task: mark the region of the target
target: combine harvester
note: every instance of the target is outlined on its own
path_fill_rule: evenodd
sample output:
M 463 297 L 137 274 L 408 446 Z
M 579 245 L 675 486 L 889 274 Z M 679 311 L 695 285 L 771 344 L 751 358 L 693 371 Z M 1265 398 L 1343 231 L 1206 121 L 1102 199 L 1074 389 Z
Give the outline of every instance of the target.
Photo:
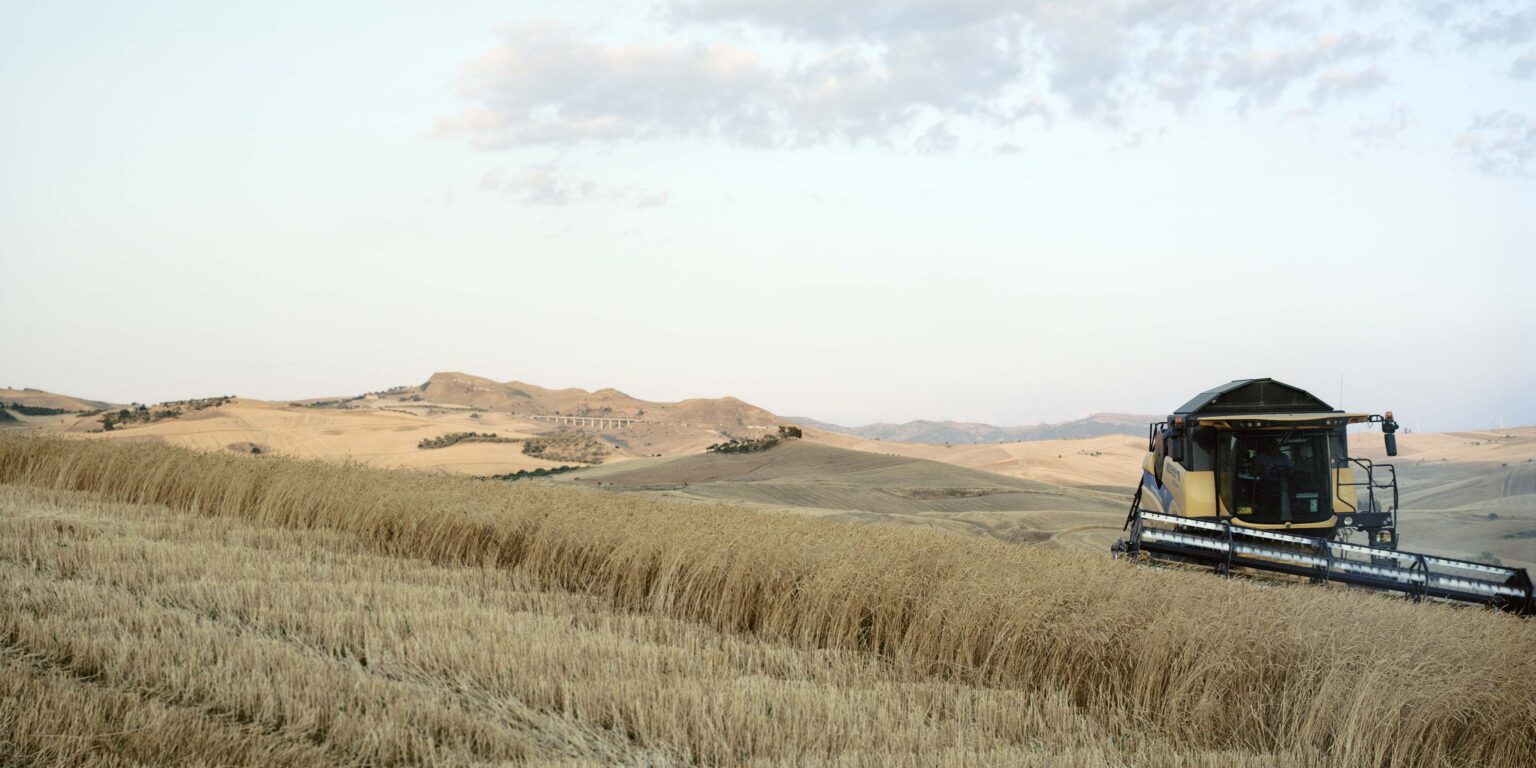
M 1420 599 L 1424 597 L 1485 604 L 1524 614 L 1536 613 L 1531 576 L 1525 570 L 1402 551 L 1396 525 L 1398 494 L 1395 466 L 1348 455 L 1346 430 L 1349 424 L 1380 423 L 1388 456 L 1397 456 L 1394 416 L 1340 412 L 1304 390 L 1269 379 L 1237 380 L 1197 395 L 1162 422 L 1151 423 L 1143 475 L 1125 524 L 1130 535 L 1113 546 L 1116 555 L 1207 565 L 1224 575 L 1241 568 L 1401 593 Z M 1349 541 L 1356 532 L 1363 534 L 1363 543 Z

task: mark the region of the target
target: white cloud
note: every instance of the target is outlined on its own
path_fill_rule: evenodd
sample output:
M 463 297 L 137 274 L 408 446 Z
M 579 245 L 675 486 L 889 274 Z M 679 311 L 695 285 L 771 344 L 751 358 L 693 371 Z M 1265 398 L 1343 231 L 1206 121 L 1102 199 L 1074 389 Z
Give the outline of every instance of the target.
M 940 122 L 933 125 L 918 138 L 915 145 L 918 151 L 927 154 L 941 154 L 953 151 L 958 145 L 958 137 L 948 129 L 944 123 Z
M 662 207 L 668 204 L 670 200 L 670 191 L 660 191 L 651 193 L 642 194 L 636 197 L 634 202 L 637 207 L 646 208 L 651 208 Z
M 1183 111 L 1214 95 L 1244 110 L 1274 104 L 1296 83 L 1312 83 L 1315 101 L 1340 101 L 1372 91 L 1387 80 L 1371 61 L 1390 41 L 1353 29 L 1324 35 L 1319 18 L 1267 0 L 1103 3 L 1010 3 L 985 0 L 894 0 L 882 3 L 848 0 L 681 0 L 665 6 L 665 16 L 680 34 L 738 40 L 774 39 L 775 52 L 791 51 L 771 61 L 749 43 L 597 42 L 565 27 L 539 21 L 505 29 L 494 47 L 465 64 L 459 92 L 471 105 L 440 122 L 440 131 L 464 137 L 481 149 L 706 138 L 753 146 L 799 146 L 846 142 L 911 142 L 922 150 L 941 146 L 919 134 L 942 122 L 952 134 L 954 119 L 1007 128 L 1027 119 L 1063 114 L 1116 126 L 1144 106 L 1164 105 Z
M 1536 77 L 1536 48 L 1519 55 L 1511 65 L 1510 76 L 1519 80 L 1530 80 Z
M 1458 28 L 1464 43 L 1472 47 L 1517 45 L 1536 39 L 1536 8 L 1525 2 L 1526 8 L 1500 9 L 1459 24 Z M 1469 3 L 1467 10 L 1472 10 L 1476 4 Z
M 1304 43 L 1283 48 L 1255 49 L 1230 57 L 1219 81 L 1226 88 L 1237 94 L 1240 107 L 1246 108 L 1252 105 L 1266 106 L 1278 100 L 1292 84 L 1311 79 L 1332 65 L 1355 60 L 1374 54 L 1387 47 L 1389 41 L 1356 33 L 1318 37 Z M 1323 89 L 1324 101 L 1331 90 L 1321 77 L 1314 85 L 1313 100 L 1318 101 L 1319 88 Z M 1346 78 L 1337 70 L 1333 70 L 1335 79 Z
M 482 176 L 479 185 L 482 190 L 508 195 L 523 205 L 537 207 L 563 207 L 581 203 L 600 202 L 634 205 L 638 207 L 659 207 L 668 203 L 669 195 L 666 191 L 646 191 L 602 183 L 574 174 L 552 163 L 526 165 L 508 178 L 500 169 L 493 169 Z
M 1355 98 L 1373 93 L 1386 85 L 1388 80 L 1385 74 L 1375 66 L 1364 69 L 1356 70 L 1328 70 L 1319 75 L 1315 81 L 1310 96 L 1312 102 L 1319 105 L 1328 102 Z
M 439 123 L 442 132 L 465 135 L 480 149 L 725 133 L 744 139 L 766 134 L 782 84 L 774 72 L 764 69 L 753 52 L 727 46 L 688 46 L 664 44 L 604 45 L 582 40 L 570 29 L 538 21 L 503 30 L 498 45 L 465 64 L 459 93 L 476 105 Z
M 1385 114 L 1357 121 L 1351 129 L 1351 134 L 1356 138 L 1370 144 L 1380 144 L 1397 137 L 1413 125 L 1413 118 L 1407 105 L 1399 103 L 1393 105 Z
M 1482 172 L 1495 176 L 1536 178 L 1536 119 L 1508 111 L 1478 114 L 1471 126 L 1458 137 L 1456 144 L 1458 152 L 1476 164 Z

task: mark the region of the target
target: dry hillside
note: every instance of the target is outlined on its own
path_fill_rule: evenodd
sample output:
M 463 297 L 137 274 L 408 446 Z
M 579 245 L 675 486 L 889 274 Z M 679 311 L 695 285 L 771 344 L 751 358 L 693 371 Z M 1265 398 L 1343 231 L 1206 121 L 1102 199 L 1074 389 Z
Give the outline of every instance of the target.
M 793 440 L 765 452 L 737 454 L 713 453 L 616 463 L 566 476 L 569 481 L 616 490 L 649 490 L 693 499 L 742 503 L 762 508 L 794 511 L 849 521 L 893 523 L 957 533 L 979 534 L 1016 542 L 1066 542 L 1104 553 L 1120 532 L 1127 502 L 1119 495 L 1024 480 L 932 461 L 843 449 Z
M 88 411 L 115 407 L 110 403 L 67 396 L 32 388 L 0 388 L 0 404 L 18 403 L 27 406 L 61 409 L 72 411 Z
M 971 422 L 914 420 L 898 424 L 879 423 L 853 427 L 847 427 L 805 418 L 792 419 L 795 423 L 815 429 L 888 442 L 910 442 L 934 444 L 972 444 L 1064 439 L 1081 439 L 1109 435 L 1144 434 L 1148 423 L 1159 420 L 1157 416 L 1109 413 L 1095 413 L 1083 418 L 1068 421 L 1020 426 L 1001 426 Z
M 1503 430 L 1444 433 L 1415 433 L 1399 435 L 1399 456 L 1394 459 L 1385 458 L 1379 433 L 1364 433 L 1351 437 L 1353 450 L 1377 462 L 1390 461 L 1396 466 L 1402 492 L 1400 526 L 1408 548 L 1486 559 L 1490 556 L 1507 564 L 1536 569 L 1536 426 Z
M 585 762 L 880 765 L 997 764 L 1525 766 L 1536 762 L 1536 624 L 1510 616 L 1323 587 L 1271 586 L 1137 566 L 1083 554 L 878 526 L 858 526 L 544 483 L 507 484 L 149 445 L 0 435 L 0 628 L 2 762 L 14 764 Z
M 506 414 L 459 409 L 422 408 L 412 412 L 375 403 L 366 408 L 344 409 L 302 407 L 240 398 L 230 404 L 144 425 L 102 432 L 95 418 L 82 418 L 60 425 L 72 436 L 118 442 L 161 443 L 215 452 L 252 450 L 296 457 L 359 462 L 375 466 L 485 475 L 561 465 L 560 461 L 544 460 L 525 454 L 520 443 L 464 443 L 437 450 L 419 449 L 421 440 L 459 432 L 491 432 L 509 437 L 530 437 L 555 429 L 550 425 L 516 418 Z
M 611 388 L 592 391 L 574 388 L 550 389 L 515 381 L 504 383 L 460 373 L 436 373 L 420 389 L 409 392 L 430 402 L 474 407 L 526 417 L 567 417 L 635 420 L 618 424 L 598 422 L 589 428 L 606 436 L 635 455 L 671 455 L 698 451 L 725 438 L 759 436 L 775 429 L 782 421 L 770 412 L 731 397 L 690 399 L 677 402 L 643 401 Z
M 816 430 L 808 430 L 805 437 L 809 441 L 842 448 L 928 460 L 1014 477 L 1055 484 L 1131 492 L 1140 478 L 1140 463 L 1146 451 L 1146 438 L 1126 435 L 1113 435 L 1077 440 L 1046 440 L 1012 443 L 953 445 L 887 442 Z

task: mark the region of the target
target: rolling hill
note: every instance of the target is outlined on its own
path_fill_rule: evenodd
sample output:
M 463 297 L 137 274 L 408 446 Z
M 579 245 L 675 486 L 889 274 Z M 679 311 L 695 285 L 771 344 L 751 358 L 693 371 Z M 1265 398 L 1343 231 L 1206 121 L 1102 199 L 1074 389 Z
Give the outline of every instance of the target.
M 0 421 L 0 428 L 65 433 L 103 439 L 156 442 L 214 451 L 271 452 L 290 456 L 364 462 L 375 466 L 485 475 L 561 466 L 564 461 L 533 458 L 516 443 L 467 442 L 436 450 L 419 450 L 419 441 L 459 432 L 494 433 L 504 438 L 527 438 L 567 431 L 583 433 L 607 445 L 608 460 L 693 453 L 729 438 L 758 436 L 775 430 L 780 421 L 771 413 L 733 398 L 695 398 L 672 403 L 641 400 L 615 390 L 549 389 L 517 381 L 503 383 L 459 373 L 437 373 L 421 386 L 403 386 L 363 395 L 282 402 L 237 398 L 227 404 L 144 423 L 131 423 L 103 432 L 99 417 L 78 415 L 16 416 Z M 59 408 L 89 402 L 30 390 L 4 390 L 26 394 L 31 402 L 48 402 Z
M 1146 450 L 1146 439 L 1121 434 L 1074 440 L 1045 440 L 995 444 L 941 445 L 881 441 L 816 430 L 807 430 L 806 440 L 847 449 L 888 454 L 933 461 L 1014 477 L 1061 485 L 1086 487 L 1130 493 L 1140 478 L 1140 464 Z
M 676 402 L 646 401 L 611 388 L 590 391 L 577 388 L 549 389 L 518 381 L 500 382 L 460 373 L 436 373 L 422 387 L 401 391 L 394 397 L 408 401 L 418 397 L 427 402 L 479 408 L 551 424 L 570 424 L 596 432 L 631 456 L 668 455 L 701 451 L 710 444 L 735 437 L 755 437 L 774 431 L 783 421 L 772 413 L 732 397 L 688 399 Z
M 1116 538 L 1125 512 L 1121 495 L 1003 476 L 935 461 L 851 450 L 803 441 L 792 441 L 767 451 L 741 454 L 706 453 L 670 458 L 620 462 L 566 476 L 570 482 L 613 490 L 640 490 L 697 500 L 729 502 L 850 521 L 897 523 L 950 532 L 982 535 L 1009 541 L 1071 543 L 1102 552 Z
M 758 435 L 787 420 L 733 398 L 687 400 L 675 403 L 644 401 L 615 390 L 548 389 L 520 382 L 501 383 L 462 374 L 439 373 L 422 386 L 399 387 L 370 395 L 299 404 L 244 399 L 167 419 L 103 432 L 97 418 L 76 415 L 12 416 L 0 428 L 120 441 L 165 443 L 210 451 L 262 452 L 454 474 L 492 475 L 562 465 L 524 454 L 518 443 L 467 442 L 436 450 L 419 450 L 420 440 L 461 432 L 492 433 L 517 440 L 566 429 L 591 435 L 611 447 L 604 469 L 582 469 L 583 481 L 617 489 L 655 487 L 664 495 L 800 511 L 805 514 L 912 524 L 1015 541 L 1060 540 L 1098 550 L 1114 539 L 1145 450 L 1144 438 L 1128 435 L 1003 443 L 933 444 L 878 440 L 806 427 L 805 438 L 763 465 L 755 453 L 735 456 L 701 454 L 705 446 L 729 437 Z M 1404 434 L 1399 436 L 1400 526 L 1407 548 L 1520 565 L 1536 565 L 1536 427 L 1496 431 Z M 78 407 L 98 402 L 32 390 L 4 390 L 5 394 L 42 407 Z M 1361 433 L 1350 442 L 1356 453 L 1382 462 L 1379 434 Z
M 1096 413 L 1085 418 L 1064 422 L 1022 426 L 1000 426 L 969 422 L 916 420 L 898 424 L 878 423 L 855 427 L 847 427 L 808 418 L 794 418 L 789 421 L 824 431 L 883 441 L 936 444 L 969 444 L 1089 438 L 1107 435 L 1145 435 L 1148 422 L 1159 421 L 1160 417 L 1110 413 Z
M 239 398 L 230 404 L 154 423 L 106 432 L 84 432 L 94 427 L 92 420 L 82 419 L 75 426 L 76 434 L 113 441 L 157 442 L 209 451 L 263 452 L 305 458 L 360 462 L 379 467 L 414 469 L 464 474 L 492 474 L 559 466 L 561 462 L 538 459 L 523 453 L 520 443 L 464 443 L 432 451 L 417 448 L 421 440 L 459 432 L 493 433 L 507 437 L 534 437 L 551 426 L 494 412 L 481 413 L 467 409 L 422 408 L 419 413 L 385 406 L 350 409 L 313 408 Z
M 63 395 L 32 388 L 0 388 L 0 406 L 14 403 L 26 406 L 74 411 L 88 411 L 119 407 L 111 403 L 86 399 Z

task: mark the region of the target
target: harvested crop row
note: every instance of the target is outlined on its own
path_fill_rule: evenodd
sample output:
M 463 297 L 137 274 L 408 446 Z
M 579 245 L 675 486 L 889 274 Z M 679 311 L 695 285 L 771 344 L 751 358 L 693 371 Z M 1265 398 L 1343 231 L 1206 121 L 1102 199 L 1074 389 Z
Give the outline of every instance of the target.
M 8 437 L 0 440 L 0 482 L 92 491 L 111 498 L 289 527 L 353 531 L 385 552 L 442 562 L 520 567 L 545 581 L 603 597 L 621 608 L 689 619 L 798 646 L 874 652 L 941 678 L 1026 691 L 1058 691 L 1101 722 L 1122 718 L 1192 747 L 1314 755 L 1319 763 L 1414 765 L 1461 763 L 1529 766 L 1536 759 L 1536 628 L 1512 617 L 1322 588 L 1263 586 L 1186 573 L 1145 570 L 1086 554 L 950 538 L 923 532 L 851 526 L 545 485 L 506 486 L 282 459 L 208 455 L 165 447 Z

